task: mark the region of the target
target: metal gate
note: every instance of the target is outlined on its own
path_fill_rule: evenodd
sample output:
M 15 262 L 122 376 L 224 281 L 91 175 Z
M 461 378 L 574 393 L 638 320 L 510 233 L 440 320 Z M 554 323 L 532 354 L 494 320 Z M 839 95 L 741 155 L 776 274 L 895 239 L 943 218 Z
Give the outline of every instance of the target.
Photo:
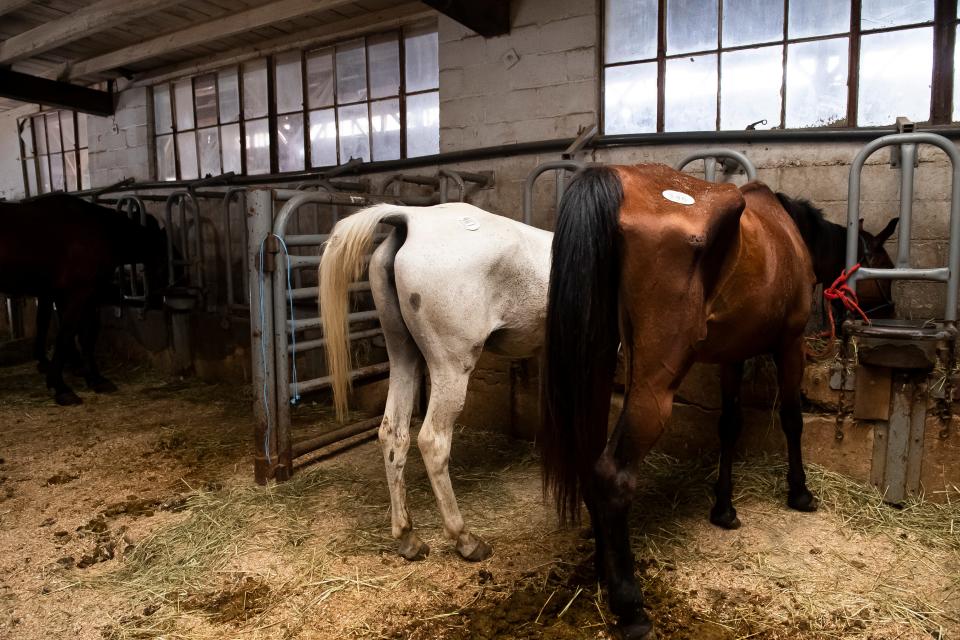
M 297 379 L 296 355 L 323 348 L 324 338 L 297 340 L 298 333 L 322 327 L 318 312 L 305 317 L 297 312 L 296 301 L 317 299 L 318 287 L 295 287 L 293 274 L 299 270 L 319 268 L 321 246 L 330 234 L 288 234 L 288 227 L 303 205 L 314 204 L 334 205 L 331 224 L 335 224 L 339 216 L 339 209 L 365 207 L 381 202 L 394 202 L 392 198 L 324 192 L 260 188 L 247 191 L 248 256 L 250 289 L 252 378 L 257 398 L 255 402 L 255 478 L 258 483 L 265 483 L 268 479 L 285 480 L 291 476 L 294 459 L 319 448 L 379 426 L 382 417 L 373 418 L 340 428 L 314 438 L 294 442 L 291 436 L 291 405 L 299 400 L 300 394 L 329 387 L 331 379 L 327 376 L 304 380 Z M 389 372 L 389 363 L 385 361 L 351 370 L 351 379 L 357 380 Z M 348 315 L 351 324 L 377 322 L 377 311 L 360 311 Z M 350 332 L 349 340 L 353 341 L 378 335 L 381 328 Z M 310 247 L 316 250 L 312 256 L 292 255 L 291 248 Z M 369 282 L 355 283 L 352 291 L 369 289 Z M 274 217 L 274 201 L 285 202 Z

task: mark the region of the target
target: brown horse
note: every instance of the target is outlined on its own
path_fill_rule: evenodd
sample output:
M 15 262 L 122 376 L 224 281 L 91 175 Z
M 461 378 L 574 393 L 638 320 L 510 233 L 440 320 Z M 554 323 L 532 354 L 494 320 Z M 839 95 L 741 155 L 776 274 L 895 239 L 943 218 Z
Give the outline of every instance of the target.
M 657 441 L 671 413 L 674 393 L 691 365 L 698 362 L 722 363 L 723 410 L 719 423 L 721 454 L 711 522 L 731 529 L 740 525 L 732 501 L 731 461 L 742 421 L 739 393 L 743 362 L 749 357 L 772 352 L 778 368 L 781 425 L 788 441 L 788 506 L 803 511 L 815 510 L 817 502 L 806 486 L 801 451 L 800 385 L 804 361 L 803 333 L 810 311 L 814 276 L 803 238 L 772 190 L 757 181 L 741 187 L 705 182 L 662 165 L 590 167 L 572 182 L 561 203 L 554 237 L 548 302 L 542 445 L 545 486 L 554 492 L 561 519 L 577 517 L 581 496 L 586 503 L 595 532 L 597 577 L 606 578 L 611 608 L 626 639 L 644 638 L 652 630 L 635 577 L 627 517 L 636 484 L 636 465 Z M 607 420 L 619 341 L 626 357 L 627 384 L 623 412 L 608 439 Z
M 845 268 L 847 227 L 827 221 L 822 211 L 805 199 L 793 198 L 777 192 L 777 197 L 798 228 L 810 252 L 817 284 L 829 287 Z M 870 318 L 893 318 L 897 316 L 892 294 L 892 281 L 884 279 L 868 279 L 858 284 L 857 293 L 859 305 Z M 884 243 L 890 238 L 897 226 L 900 218 L 892 218 L 876 236 L 863 229 L 863 219 L 859 220 L 858 261 L 868 268 L 892 268 L 894 264 L 884 247 Z M 837 299 L 833 303 L 834 330 L 838 333 L 845 313 L 844 307 Z M 828 329 L 827 308 L 825 304 L 822 308 L 822 325 Z

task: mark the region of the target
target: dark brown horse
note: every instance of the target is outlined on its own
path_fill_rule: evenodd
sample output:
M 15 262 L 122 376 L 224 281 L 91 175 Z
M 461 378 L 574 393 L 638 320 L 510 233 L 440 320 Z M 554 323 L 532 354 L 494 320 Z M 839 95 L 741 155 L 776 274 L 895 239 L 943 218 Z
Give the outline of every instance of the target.
M 662 165 L 590 167 L 570 185 L 561 204 L 554 238 L 548 304 L 542 445 L 545 485 L 554 491 L 561 518 L 577 517 L 581 497 L 589 510 L 596 539 L 598 577 L 606 578 L 611 609 L 618 617 L 620 629 L 628 639 L 643 638 L 652 630 L 635 577 L 628 522 L 638 463 L 657 441 L 671 413 L 674 393 L 691 365 L 698 362 L 722 363 L 723 408 L 719 424 L 721 455 L 711 522 L 730 529 L 740 525 L 732 501 L 732 458 L 742 421 L 739 393 L 744 360 L 771 352 L 777 362 L 781 424 L 788 442 L 788 506 L 803 511 L 813 511 L 818 503 L 806 486 L 801 454 L 800 385 L 804 361 L 803 333 L 810 311 L 814 274 L 803 238 L 771 189 L 756 181 L 743 187 L 705 182 Z M 608 439 L 607 422 L 618 345 L 621 341 L 626 359 L 627 384 L 623 412 Z
M 845 268 L 846 244 L 847 232 L 845 226 L 827 221 L 821 211 L 806 199 L 794 198 L 778 192 L 777 197 L 797 226 L 810 252 L 816 283 L 829 287 Z M 895 307 L 891 292 L 892 280 L 870 279 L 858 283 L 857 294 L 861 308 L 871 318 L 895 318 Z M 895 230 L 900 218 L 894 218 L 875 236 L 865 230 L 861 218 L 859 230 L 859 252 L 858 259 L 864 266 L 874 268 L 892 268 L 894 264 L 883 246 Z M 844 313 L 843 305 L 838 301 L 833 301 L 834 329 L 838 332 Z M 825 328 L 828 322 L 824 305 L 822 321 Z
M 94 350 L 99 328 L 97 302 L 110 290 L 115 268 L 121 264 L 144 263 L 151 278 L 161 277 L 166 264 L 166 237 L 162 230 L 142 226 L 118 212 L 69 195 L 56 194 L 20 203 L 0 203 L 0 291 L 10 296 L 38 297 L 49 311 L 49 300 L 56 304 L 60 323 L 53 358 L 46 370 L 47 387 L 53 389 L 57 404 L 77 404 L 81 399 L 65 384 L 62 375 L 64 361 L 78 337 L 84 361 L 83 375 L 88 386 L 99 393 L 115 390 L 115 386 L 100 374 L 94 358 Z

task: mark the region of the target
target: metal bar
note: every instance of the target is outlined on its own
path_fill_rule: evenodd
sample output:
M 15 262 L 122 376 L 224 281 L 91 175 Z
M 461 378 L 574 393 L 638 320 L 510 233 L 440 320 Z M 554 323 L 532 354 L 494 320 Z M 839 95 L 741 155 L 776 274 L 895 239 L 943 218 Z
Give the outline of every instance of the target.
M 300 246 L 310 246 L 321 245 L 329 239 L 330 234 L 300 234 L 296 235 L 289 235 L 284 238 L 285 242 L 289 247 Z M 379 233 L 374 235 L 373 239 L 374 243 L 380 242 L 388 237 L 389 233 Z
M 566 160 L 571 159 L 575 160 L 577 155 L 595 138 L 598 133 L 598 128 L 595 122 L 582 130 L 568 148 L 563 152 L 561 157 Z
M 915 168 L 914 164 L 917 154 L 917 146 L 913 144 L 903 144 L 899 145 L 900 155 L 900 215 L 898 243 L 898 252 L 896 266 L 898 270 L 910 269 L 910 243 L 912 228 L 912 217 L 914 190 L 914 174 Z
M 367 377 L 389 372 L 390 367 L 389 362 L 382 362 L 355 370 L 351 370 L 349 376 L 351 380 L 356 380 Z M 299 392 L 304 393 L 328 387 L 332 382 L 332 376 L 326 376 L 301 382 L 298 385 Z M 292 394 L 292 385 L 289 386 Z
M 742 153 L 733 149 L 719 148 L 709 148 L 689 154 L 676 163 L 674 167 L 677 171 L 682 171 L 687 164 L 699 159 L 703 159 L 705 164 L 705 179 L 708 181 L 714 181 L 715 171 L 715 162 L 717 158 L 727 158 L 734 161 L 743 168 L 749 181 L 757 180 L 757 174 L 756 169 L 752 162 Z
M 534 168 L 528 175 L 524 183 L 523 202 L 523 221 L 525 224 L 532 225 L 533 208 L 533 190 L 535 183 L 539 176 L 548 171 L 555 170 L 567 170 L 575 172 L 582 170 L 587 164 L 573 160 L 557 160 L 543 163 Z
M 308 329 L 322 328 L 322 322 L 320 317 L 312 317 L 314 318 L 296 319 L 287 321 L 287 331 L 302 331 Z M 356 322 L 378 320 L 378 312 L 374 311 L 365 311 L 350 313 L 347 317 L 349 322 Z
M 859 279 L 899 279 L 928 280 L 942 282 L 948 282 L 950 278 L 950 271 L 948 267 L 930 268 L 872 268 L 862 267 L 853 275 L 857 275 Z
M 937 147 L 946 153 L 952 164 L 949 255 L 947 269 L 947 293 L 944 320 L 952 325 L 957 318 L 958 286 L 960 282 L 960 152 L 955 145 L 944 137 L 930 132 L 891 134 L 874 140 L 863 147 L 851 164 L 848 188 L 848 201 L 846 263 L 848 270 L 856 263 L 858 256 L 859 234 L 859 217 L 862 169 L 867 159 L 880 148 L 893 145 L 910 145 L 929 144 Z M 943 277 L 938 273 L 932 278 L 930 271 L 936 272 L 940 270 L 908 269 L 895 269 L 884 270 L 888 275 L 882 276 L 891 279 L 916 279 L 919 272 L 921 279 L 939 279 Z M 880 277 L 875 270 L 861 269 L 851 275 L 848 283 L 855 292 L 858 279 L 866 277 Z M 910 242 L 910 227 L 901 223 L 899 242 Z M 901 172 L 906 166 L 913 167 L 912 160 L 905 162 L 901 156 Z M 928 272 L 924 278 L 923 272 Z
M 274 318 L 273 332 L 275 367 L 275 385 L 277 392 L 277 414 L 276 427 L 278 435 L 279 449 L 278 455 L 280 465 L 286 465 L 287 473 L 292 469 L 292 461 L 290 427 L 290 413 L 291 401 L 294 397 L 291 392 L 290 377 L 290 355 L 286 347 L 288 338 L 287 323 L 296 319 L 288 317 L 287 272 L 281 265 L 279 252 L 275 263 L 278 267 L 271 272 L 272 290 L 272 302 Z M 276 221 L 273 233 L 282 237 L 283 228 L 277 233 Z
M 291 268 L 295 269 L 307 267 L 314 267 L 319 266 L 321 260 L 320 256 L 307 256 L 289 255 L 289 263 Z
M 294 300 L 311 299 L 317 298 L 319 294 L 319 287 L 308 287 L 291 289 L 290 294 Z M 370 291 L 370 281 L 359 281 L 349 284 L 348 291 L 353 292 Z
M 321 348 L 325 348 L 326 344 L 326 339 L 320 339 L 297 342 L 295 352 L 300 353 Z M 377 336 L 382 334 L 382 328 L 368 330 L 351 333 L 348 336 L 348 341 L 352 341 Z M 293 353 L 294 351 L 293 345 L 288 345 L 288 352 Z
M 260 484 L 264 484 L 273 476 L 276 451 L 276 433 L 272 429 L 276 419 L 276 387 L 274 383 L 273 306 L 269 300 L 269 275 L 259 272 L 261 245 L 269 233 L 272 220 L 272 201 L 269 189 L 256 189 L 251 192 L 248 203 L 248 214 L 250 218 L 247 236 L 247 263 L 251 272 L 249 278 L 252 283 L 250 324 L 251 338 L 252 378 L 254 392 L 255 442 L 255 479 Z M 265 443 L 269 446 L 271 455 L 268 459 Z
M 293 444 L 293 454 L 294 458 L 302 456 L 329 445 L 380 427 L 383 416 L 378 416 L 349 425 L 312 438 L 299 441 Z
M 223 196 L 223 216 L 225 247 L 226 273 L 226 292 L 227 306 L 231 307 L 236 304 L 233 279 L 233 242 L 231 220 L 231 203 L 235 200 L 240 202 L 241 219 L 246 227 L 245 197 L 246 187 L 235 187 L 227 190 Z M 246 273 L 248 264 L 244 261 L 242 273 Z M 244 292 L 248 292 L 247 283 L 244 280 Z

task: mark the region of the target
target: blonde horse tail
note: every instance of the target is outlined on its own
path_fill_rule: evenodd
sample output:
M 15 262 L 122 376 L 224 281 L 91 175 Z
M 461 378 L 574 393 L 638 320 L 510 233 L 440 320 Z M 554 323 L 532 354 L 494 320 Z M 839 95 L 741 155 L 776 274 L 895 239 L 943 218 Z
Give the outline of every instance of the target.
M 406 218 L 396 205 L 379 204 L 360 211 L 338 222 L 332 230 L 330 238 L 325 244 L 319 269 L 319 304 L 325 342 L 325 350 L 328 373 L 332 381 L 332 388 L 336 413 L 341 423 L 346 418 L 348 410 L 348 399 L 352 381 L 350 376 L 351 358 L 349 339 L 349 285 L 362 276 L 365 266 L 364 258 L 371 250 L 377 225 L 384 222 L 396 225 L 404 225 Z

